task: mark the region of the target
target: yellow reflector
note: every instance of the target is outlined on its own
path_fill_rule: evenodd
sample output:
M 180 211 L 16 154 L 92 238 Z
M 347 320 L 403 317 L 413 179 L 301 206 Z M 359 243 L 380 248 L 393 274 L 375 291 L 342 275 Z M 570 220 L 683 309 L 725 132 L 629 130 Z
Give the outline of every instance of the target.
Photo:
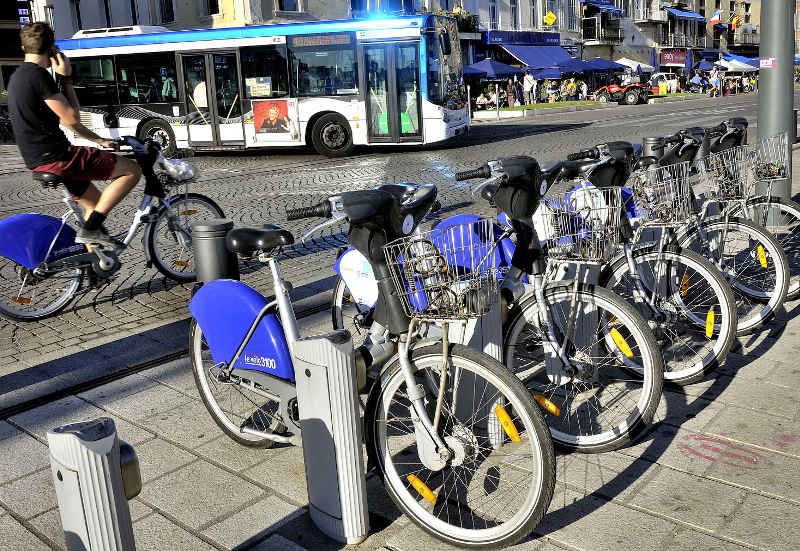
M 609 323 L 616 323 L 617 319 L 615 315 L 611 314 L 609 314 Z
M 176 266 L 184 267 L 188 267 L 189 265 L 189 263 L 185 261 L 177 260 L 176 260 L 172 263 Z
M 544 409 L 553 415 L 560 416 L 560 409 L 551 401 L 542 395 L 538 394 L 534 394 L 533 396 L 536 402 Z
M 417 492 L 425 499 L 433 505 L 436 505 L 437 498 L 424 482 L 423 482 L 415 475 L 411 474 L 407 476 L 407 479 Z
M 758 245 L 757 249 L 757 253 L 758 257 L 760 263 L 763 268 L 767 268 L 768 264 L 767 263 L 767 259 L 766 254 L 762 245 Z
M 22 304 L 27 304 L 31 303 L 32 299 L 27 297 L 15 296 L 16 297 L 12 297 L 12 301 L 15 302 Z
M 715 322 L 715 314 L 713 308 L 708 312 L 706 319 L 706 334 L 707 338 L 711 338 L 713 334 Z
M 613 328 L 610 333 L 612 338 L 617 346 L 624 355 L 629 358 L 633 356 L 632 350 L 628 344 L 625 339 L 616 328 Z
M 682 279 L 681 288 L 681 296 L 685 297 L 688 292 L 690 280 L 688 274 L 684 274 Z
M 181 215 L 193 215 L 197 213 L 197 210 L 193 209 L 189 209 L 191 210 L 185 210 L 180 212 Z
M 494 412 L 506 433 L 508 435 L 512 442 L 520 442 L 521 440 L 518 432 L 512 420 L 504 408 L 499 404 L 494 407 Z

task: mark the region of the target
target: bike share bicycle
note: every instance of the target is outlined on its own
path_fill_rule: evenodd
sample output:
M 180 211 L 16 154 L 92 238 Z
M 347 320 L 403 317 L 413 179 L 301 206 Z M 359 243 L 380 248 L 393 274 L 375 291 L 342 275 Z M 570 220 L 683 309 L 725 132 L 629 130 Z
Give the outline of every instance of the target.
M 495 160 L 479 170 L 456 174 L 456 179 L 488 178 L 474 189 L 493 193 L 486 197 L 498 205 L 501 224 L 484 229 L 482 218 L 469 215 L 453 216 L 436 225 L 434 230 L 468 226 L 485 241 L 497 265 L 505 269 L 503 287 L 512 294 L 504 298 L 502 311 L 508 311 L 508 323 L 493 330 L 490 324 L 486 332 L 509 370 L 521 377 L 545 411 L 554 440 L 562 446 L 586 452 L 613 450 L 636 436 L 649 425 L 661 394 L 663 370 L 660 356 L 645 321 L 624 301 L 605 290 L 583 283 L 581 279 L 618 241 L 621 208 L 617 194 L 616 208 L 590 209 L 591 216 L 584 220 L 580 212 L 565 210 L 554 220 L 562 231 L 560 238 L 581 245 L 568 251 L 555 240 L 543 248 L 530 219 L 548 189 L 537 161 L 529 156 Z M 335 266 L 342 279 L 334 293 L 334 327 L 343 327 L 347 310 L 357 309 L 354 331 L 363 331 L 368 323 L 372 328 L 375 286 L 374 274 L 361 268 L 364 262 L 359 252 L 352 249 L 341 255 Z M 574 281 L 554 281 L 556 267 L 568 262 L 582 266 Z M 626 362 L 640 368 L 635 378 L 618 366 Z M 516 234 L 516 246 L 509 238 Z
M 148 264 L 152 263 L 163 275 L 180 282 L 194 281 L 190 223 L 194 219 L 223 217 L 223 213 L 213 200 L 205 196 L 188 192 L 188 184 L 195 179 L 195 169 L 182 159 L 165 159 L 155 142 L 147 141 L 143 143 L 132 137 L 124 137 L 117 142 L 123 146 L 130 146 L 143 171 L 145 182 L 144 194 L 128 231 L 119 237 L 122 241 L 113 250 L 94 244 L 91 251 L 74 241 L 77 232 L 67 223 L 72 217 L 77 225 L 83 225 L 83 211 L 64 187 L 60 188 L 69 209 L 59 218 L 38 214 L 18 214 L 0 221 L 0 316 L 23 321 L 40 319 L 57 313 L 67 306 L 87 275 L 92 285 L 100 284 L 114 275 L 121 266 L 119 255 L 126 250 L 141 227 L 145 228 L 142 240 Z M 59 176 L 48 173 L 34 173 L 33 178 L 47 189 L 57 189 L 65 181 Z
M 542 414 L 523 385 L 500 363 L 478 351 L 448 342 L 448 327 L 483 314 L 497 297 L 496 267 L 488 263 L 478 271 L 458 266 L 458 260 L 482 258 L 482 243 L 463 238 L 450 249 L 439 248 L 445 241 L 443 234 L 414 235 L 413 230 L 430 209 L 436 198 L 435 186 L 384 186 L 376 189 L 338 194 L 315 206 L 287 211 L 288 220 L 319 217 L 350 225 L 349 240 L 370 264 L 379 285 L 374 319 L 400 346 L 371 386 L 364 414 L 364 436 L 371 465 L 376 467 L 391 498 L 406 515 L 435 537 L 467 549 L 507 546 L 530 534 L 550 504 L 555 480 L 553 447 Z M 279 250 L 295 240 L 289 231 L 274 227 L 270 229 L 238 228 L 227 233 L 228 250 L 246 256 L 257 255 L 271 270 L 276 298 L 269 300 L 239 281 L 219 279 L 198 287 L 191 301 L 190 350 L 196 382 L 209 413 L 228 436 L 245 445 L 260 447 L 292 440 L 302 433 L 307 473 L 329 466 L 323 488 L 309 480 L 311 515 L 322 529 L 331 522 L 317 505 L 338 481 L 341 496 L 363 495 L 363 470 L 358 490 L 360 462 L 356 356 L 365 357 L 367 350 L 354 351 L 347 331 L 301 339 L 288 291 L 277 261 Z M 446 326 L 441 340 L 420 340 L 418 327 L 434 321 Z M 348 439 L 338 448 L 322 425 L 325 416 L 331 417 L 333 440 Z M 362 522 L 367 522 L 364 502 L 360 506 Z M 342 517 L 344 505 L 330 513 Z M 469 227 L 458 235 L 469 235 Z

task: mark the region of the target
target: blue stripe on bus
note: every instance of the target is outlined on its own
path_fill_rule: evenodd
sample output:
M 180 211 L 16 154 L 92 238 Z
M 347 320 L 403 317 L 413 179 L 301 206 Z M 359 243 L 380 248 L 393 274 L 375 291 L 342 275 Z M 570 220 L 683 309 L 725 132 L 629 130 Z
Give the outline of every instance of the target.
M 71 50 L 170 43 L 210 41 L 217 40 L 307 34 L 328 32 L 410 28 L 423 26 L 428 16 L 408 16 L 378 19 L 347 20 L 244 27 L 177 31 L 144 34 L 71 39 L 56 41 L 60 50 Z

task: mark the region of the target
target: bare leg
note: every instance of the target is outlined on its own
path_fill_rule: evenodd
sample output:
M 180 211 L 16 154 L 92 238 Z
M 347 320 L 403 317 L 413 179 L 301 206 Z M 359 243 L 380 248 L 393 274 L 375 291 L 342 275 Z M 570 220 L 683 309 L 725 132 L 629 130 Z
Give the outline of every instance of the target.
M 132 190 L 139 181 L 142 175 L 142 171 L 138 164 L 124 157 L 118 157 L 116 165 L 111 177 L 113 181 L 103 190 L 94 206 L 94 210 L 106 215 Z M 86 217 L 90 214 L 87 210 Z

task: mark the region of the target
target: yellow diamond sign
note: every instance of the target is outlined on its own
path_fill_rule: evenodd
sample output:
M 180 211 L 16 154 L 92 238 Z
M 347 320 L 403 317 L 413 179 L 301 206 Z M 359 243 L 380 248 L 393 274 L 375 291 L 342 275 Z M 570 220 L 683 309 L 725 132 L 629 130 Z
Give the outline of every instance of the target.
M 551 26 L 554 24 L 557 19 L 556 15 L 551 11 L 548 11 L 543 20 L 547 24 L 545 25 Z

